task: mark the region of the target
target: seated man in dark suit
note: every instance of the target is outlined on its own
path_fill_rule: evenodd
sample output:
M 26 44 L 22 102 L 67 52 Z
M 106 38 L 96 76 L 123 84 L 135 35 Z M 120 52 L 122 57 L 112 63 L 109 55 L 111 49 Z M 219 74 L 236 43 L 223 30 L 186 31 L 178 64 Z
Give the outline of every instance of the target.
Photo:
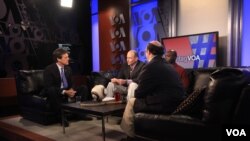
M 53 58 L 55 62 L 55 63 L 51 64 L 45 68 L 44 73 L 44 78 L 45 92 L 48 97 L 49 102 L 51 105 L 52 109 L 56 112 L 59 119 L 61 119 L 61 105 L 62 103 L 74 101 L 75 96 L 77 95 L 81 96 L 82 100 L 87 100 L 89 96 L 88 91 L 86 86 L 82 86 L 77 88 L 73 88 L 72 79 L 72 73 L 71 68 L 67 65 L 69 65 L 69 52 L 61 48 L 59 48 L 53 51 Z M 64 122 L 64 125 L 68 126 L 68 124 L 67 120 L 63 121 L 60 122 Z
M 137 89 L 135 91 L 135 97 L 128 100 L 123 116 L 121 124 L 121 127 L 128 136 L 127 140 L 133 140 L 134 135 L 134 114 L 138 112 L 145 112 L 158 113 L 171 114 L 181 102 L 184 98 L 184 89 L 182 84 L 180 78 L 174 68 L 168 63 L 166 61 L 163 57 L 164 53 L 164 48 L 159 41 L 152 41 L 147 45 L 146 52 L 146 56 L 148 63 L 144 67 L 140 75 Z

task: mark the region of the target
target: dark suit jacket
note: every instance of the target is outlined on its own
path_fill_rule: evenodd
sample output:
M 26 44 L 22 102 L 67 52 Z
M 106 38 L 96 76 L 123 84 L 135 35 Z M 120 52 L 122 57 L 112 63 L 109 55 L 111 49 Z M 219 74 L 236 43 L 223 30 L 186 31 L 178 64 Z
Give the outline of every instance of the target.
M 52 88 L 56 89 L 61 93 L 63 89 L 59 88 L 61 87 L 61 79 L 60 72 L 56 64 L 57 63 L 54 63 L 50 65 L 45 68 L 44 73 L 44 82 L 45 88 Z M 71 80 L 72 73 L 71 68 L 69 66 L 65 66 L 64 69 L 65 74 L 68 84 L 68 88 L 66 89 L 68 89 L 72 87 L 72 78 Z
M 145 64 L 145 63 L 142 62 L 138 60 L 136 65 L 134 69 L 131 74 L 131 77 L 130 74 L 130 67 L 127 63 L 122 66 L 118 74 L 118 77 L 116 78 L 125 79 L 132 79 L 134 83 L 135 82 L 138 82 L 138 79 L 141 71 Z
M 166 62 L 166 60 L 159 56 L 156 56 L 146 65 L 145 66 L 141 73 L 139 80 L 138 88 L 135 91 L 135 97 L 136 99 L 134 107 L 134 111 L 137 112 L 141 112 L 146 111 L 144 112 L 163 113 L 172 113 L 184 98 L 184 89 L 181 82 L 180 78 L 174 68 Z

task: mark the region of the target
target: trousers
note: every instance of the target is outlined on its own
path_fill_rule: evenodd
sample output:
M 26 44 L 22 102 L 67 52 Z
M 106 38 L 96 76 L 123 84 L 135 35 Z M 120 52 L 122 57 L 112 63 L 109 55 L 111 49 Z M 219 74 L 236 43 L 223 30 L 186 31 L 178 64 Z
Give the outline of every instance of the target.
M 122 119 L 121 124 L 120 126 L 123 131 L 130 137 L 134 137 L 135 136 L 134 129 L 134 116 L 135 114 L 133 109 L 135 100 L 137 99 L 135 98 L 130 98 L 127 102 L 126 108 L 125 108 Z
M 135 90 L 138 86 L 138 84 L 134 82 L 132 82 L 127 86 L 129 87 L 127 87 L 120 85 L 115 84 L 111 82 L 109 82 L 105 90 L 104 91 L 105 95 L 106 93 L 106 97 L 114 97 L 114 92 L 117 92 L 124 95 L 127 95 L 127 100 L 129 100 L 129 99 L 134 97 L 134 94 Z

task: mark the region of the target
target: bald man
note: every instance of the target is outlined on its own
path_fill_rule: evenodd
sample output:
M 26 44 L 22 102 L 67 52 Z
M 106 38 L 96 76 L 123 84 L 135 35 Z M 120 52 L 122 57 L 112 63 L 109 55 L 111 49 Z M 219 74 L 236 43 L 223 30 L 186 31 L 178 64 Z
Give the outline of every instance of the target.
M 105 92 L 107 98 L 108 97 L 112 97 L 114 96 L 114 92 L 117 92 L 124 95 L 127 95 L 127 99 L 129 99 L 132 97 L 134 97 L 134 91 L 137 87 L 138 79 L 138 77 L 142 69 L 145 64 L 139 60 L 138 59 L 138 55 L 136 51 L 134 50 L 130 50 L 127 54 L 127 63 L 122 66 L 118 74 L 118 77 L 116 78 L 112 78 L 110 83 L 108 85 L 104 92 Z
M 171 49 L 172 50 L 168 50 L 166 53 L 165 57 L 167 62 L 173 65 L 173 66 L 179 75 L 182 81 L 182 83 L 186 91 L 188 90 L 189 82 L 188 76 L 184 68 L 176 63 L 177 53 L 176 51 Z
M 178 74 L 172 66 L 168 63 L 166 61 L 163 57 L 164 53 L 164 48 L 159 41 L 152 41 L 147 45 L 146 52 L 146 56 L 148 63 L 144 67 L 141 74 L 140 74 L 138 86 L 135 92 L 135 97 L 128 100 L 123 116 L 121 124 L 121 127 L 128 136 L 127 140 L 133 140 L 134 135 L 134 114 L 138 112 L 146 112 L 158 114 L 161 113 L 167 114 L 171 114 L 181 102 L 184 98 L 184 89 L 182 83 Z

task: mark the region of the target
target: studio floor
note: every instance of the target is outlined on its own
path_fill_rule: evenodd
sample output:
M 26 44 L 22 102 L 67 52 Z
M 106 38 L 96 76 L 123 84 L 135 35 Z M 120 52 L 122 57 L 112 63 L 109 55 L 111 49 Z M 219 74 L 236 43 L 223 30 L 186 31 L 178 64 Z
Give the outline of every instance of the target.
M 66 132 L 64 135 L 62 126 L 58 123 L 50 125 L 45 126 L 45 125 L 38 124 L 25 119 L 18 115 L 16 116 L 5 117 L 0 119 L 0 136 L 7 140 L 7 141 L 11 140 L 19 140 L 17 141 L 27 140 L 60 141 L 103 141 L 102 135 L 101 120 L 96 119 L 85 121 L 86 120 L 70 121 L 70 126 L 66 128 Z M 118 141 L 126 136 L 122 131 L 119 124 L 120 117 L 110 116 L 105 124 L 106 130 L 106 141 Z

